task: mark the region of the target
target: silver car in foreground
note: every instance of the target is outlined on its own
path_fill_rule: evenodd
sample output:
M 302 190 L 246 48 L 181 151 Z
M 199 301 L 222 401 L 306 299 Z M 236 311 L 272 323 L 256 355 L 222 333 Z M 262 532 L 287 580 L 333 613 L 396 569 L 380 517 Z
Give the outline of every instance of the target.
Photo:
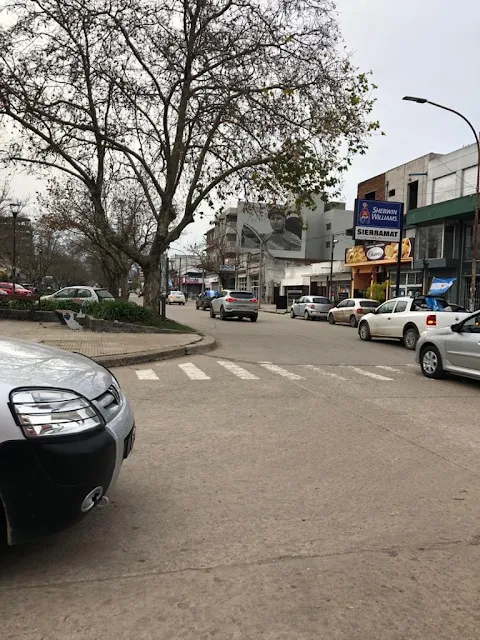
M 445 328 L 434 329 L 423 334 L 418 341 L 416 347 L 416 362 L 420 364 L 422 372 L 427 378 L 441 378 L 445 372 L 480 380 L 480 312 L 479 310 L 462 321 Z
M 304 296 L 295 301 L 292 306 L 290 312 L 290 316 L 293 320 L 296 317 L 302 317 L 306 320 L 327 319 L 328 313 L 333 306 L 329 299 L 325 297 L 312 295 Z
M 42 536 L 60 531 L 83 517 L 100 503 L 107 504 L 105 494 L 117 480 L 123 460 L 131 453 L 135 436 L 134 418 L 129 404 L 115 378 L 108 370 L 82 355 L 70 353 L 35 343 L 0 338 L 0 541 L 13 545 L 26 542 Z
M 210 317 L 214 318 L 218 314 L 221 320 L 226 320 L 227 318 L 234 317 L 241 319 L 245 317 L 250 319 L 252 322 L 256 322 L 258 318 L 258 300 L 252 292 L 246 291 L 226 290 L 218 293 L 212 300 L 210 308 Z

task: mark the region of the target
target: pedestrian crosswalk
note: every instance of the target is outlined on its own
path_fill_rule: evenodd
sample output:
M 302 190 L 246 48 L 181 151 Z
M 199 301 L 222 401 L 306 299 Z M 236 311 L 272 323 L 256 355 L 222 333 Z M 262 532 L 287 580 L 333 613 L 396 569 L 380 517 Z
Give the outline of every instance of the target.
M 399 365 L 395 367 L 384 365 L 315 365 L 311 364 L 297 365 L 279 365 L 271 362 L 241 363 L 241 365 L 236 362 L 224 359 L 204 358 L 195 362 L 170 363 L 159 367 L 169 366 L 167 377 L 174 375 L 172 367 L 178 371 L 180 376 L 195 382 L 217 380 L 230 375 L 243 381 L 257 381 L 270 376 L 283 378 L 290 381 L 295 382 L 313 378 L 325 378 L 333 383 L 337 382 L 346 383 L 369 379 L 373 382 L 384 383 L 392 383 L 406 376 L 418 376 L 420 372 L 417 366 L 413 364 Z M 140 368 L 135 371 L 138 380 L 148 382 L 155 382 L 165 378 L 166 370 L 161 373 L 151 368 Z

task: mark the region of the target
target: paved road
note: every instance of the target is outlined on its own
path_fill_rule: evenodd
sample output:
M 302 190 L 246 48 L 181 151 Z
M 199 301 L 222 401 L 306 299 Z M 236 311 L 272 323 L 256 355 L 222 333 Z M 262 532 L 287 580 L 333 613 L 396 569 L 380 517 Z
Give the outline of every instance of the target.
M 395 343 L 360 343 L 353 329 L 262 313 L 257 323 L 213 320 L 190 305 L 169 309 L 170 316 L 215 336 L 220 347 L 211 354 L 122 369 L 115 372 L 134 404 L 138 426 L 137 450 L 125 466 L 109 507 L 97 511 L 74 529 L 27 549 L 10 551 L 0 566 L 1 638 L 37 640 L 102 639 L 275 640 L 400 640 L 477 639 L 480 620 L 478 609 L 480 546 L 478 511 L 480 488 L 479 384 L 459 380 L 427 381 L 413 365 L 413 355 Z

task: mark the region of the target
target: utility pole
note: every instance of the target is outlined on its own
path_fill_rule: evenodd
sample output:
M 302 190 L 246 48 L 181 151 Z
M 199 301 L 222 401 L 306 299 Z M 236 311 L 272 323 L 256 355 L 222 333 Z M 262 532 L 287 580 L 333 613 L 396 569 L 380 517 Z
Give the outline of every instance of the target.
M 330 265 L 330 271 L 328 291 L 328 297 L 331 302 L 333 302 L 332 299 L 332 293 L 333 273 L 334 251 L 335 244 L 339 241 L 335 239 L 335 234 L 332 234 L 331 238 L 331 242 Z
M 16 252 L 16 221 L 18 214 L 20 210 L 20 204 L 15 202 L 10 202 L 10 208 L 13 220 L 13 251 L 12 268 L 13 272 L 12 277 L 12 289 L 14 296 L 16 289 L 16 284 L 17 270 L 16 263 L 17 259 Z
M 259 288 L 258 295 L 258 308 L 261 308 L 262 301 L 263 279 L 263 241 L 260 242 L 259 265 L 259 271 L 258 290 Z

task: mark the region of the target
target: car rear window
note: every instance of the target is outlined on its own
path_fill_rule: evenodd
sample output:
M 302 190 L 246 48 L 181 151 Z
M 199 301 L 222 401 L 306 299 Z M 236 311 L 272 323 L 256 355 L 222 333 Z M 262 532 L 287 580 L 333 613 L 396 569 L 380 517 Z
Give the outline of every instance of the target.
M 113 297 L 107 290 L 103 289 L 96 289 L 95 292 L 97 295 L 99 299 L 112 299 Z
M 377 308 L 379 305 L 380 304 L 376 301 L 360 301 L 360 307 L 365 308 Z
M 329 302 L 328 298 L 322 297 L 315 297 L 313 298 L 312 299 L 313 303 L 320 304 L 330 304 L 330 300 Z
M 254 294 L 252 292 L 240 291 L 232 291 L 230 295 L 235 298 L 242 299 L 251 299 L 255 298 Z

